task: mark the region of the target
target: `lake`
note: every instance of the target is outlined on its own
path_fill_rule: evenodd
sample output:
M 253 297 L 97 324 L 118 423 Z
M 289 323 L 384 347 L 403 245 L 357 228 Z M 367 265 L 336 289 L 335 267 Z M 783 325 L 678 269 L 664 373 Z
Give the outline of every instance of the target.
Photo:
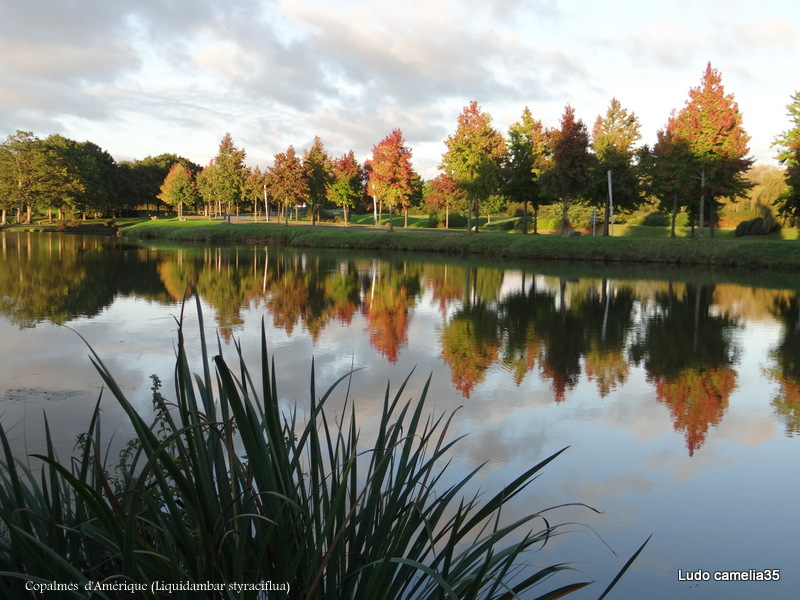
M 437 414 L 456 412 L 449 433 L 467 436 L 454 447 L 452 470 L 457 477 L 484 463 L 478 483 L 491 492 L 545 456 L 570 446 L 511 507 L 509 517 L 565 503 L 586 503 L 602 513 L 575 506 L 553 513 L 555 520 L 576 523 L 543 550 L 528 557 L 535 564 L 568 561 L 599 586 L 571 598 L 596 598 L 627 558 L 652 533 L 652 539 L 611 598 L 795 599 L 800 589 L 800 520 L 796 508 L 800 485 L 800 278 L 755 274 L 749 279 L 723 272 L 562 264 L 496 263 L 445 257 L 393 256 L 252 246 L 231 247 L 135 245 L 111 238 L 0 232 L 0 419 L 20 456 L 42 450 L 43 412 L 47 414 L 62 456 L 68 455 L 103 390 L 81 335 L 101 357 L 141 412 L 150 411 L 150 374 L 158 374 L 169 397 L 181 301 L 189 296 L 184 320 L 188 346 L 199 350 L 199 328 L 192 288 L 200 299 L 208 338 L 233 357 L 238 340 L 245 355 L 257 359 L 262 320 L 277 368 L 280 394 L 287 407 L 308 403 L 308 376 L 313 356 L 319 391 L 356 366 L 352 389 L 364 438 L 373 433 L 388 381 L 395 390 L 411 372 L 405 396 L 416 397 L 432 374 L 428 405 Z M 115 430 L 114 449 L 132 435 L 108 394 L 101 399 L 106 437 Z M 778 581 L 714 581 L 731 573 L 780 575 Z

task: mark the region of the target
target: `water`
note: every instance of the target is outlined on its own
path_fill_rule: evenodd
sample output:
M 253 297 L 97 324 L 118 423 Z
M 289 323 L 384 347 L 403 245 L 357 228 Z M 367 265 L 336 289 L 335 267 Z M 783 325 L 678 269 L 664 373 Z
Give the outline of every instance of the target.
M 457 410 L 450 433 L 468 437 L 456 446 L 452 470 L 456 477 L 486 462 L 478 483 L 490 492 L 551 453 L 570 446 L 511 508 L 506 518 L 569 502 L 586 503 L 603 514 L 576 505 L 553 513 L 554 519 L 578 523 L 529 560 L 536 564 L 569 561 L 597 585 L 575 598 L 594 598 L 650 533 L 653 539 L 616 589 L 615 598 L 795 598 L 800 587 L 797 499 L 800 486 L 797 464 L 800 427 L 800 280 L 756 286 L 721 273 L 589 268 L 563 264 L 533 265 L 287 250 L 257 246 L 226 249 L 195 246 L 152 248 L 102 238 L 0 233 L 0 417 L 19 455 L 42 450 L 42 415 L 45 410 L 63 455 L 68 454 L 103 390 L 81 335 L 109 367 L 142 412 L 150 410 L 150 374 L 159 373 L 168 396 L 181 301 L 192 284 L 200 298 L 208 336 L 233 356 L 232 340 L 240 340 L 246 356 L 257 357 L 262 319 L 278 370 L 280 391 L 285 404 L 305 404 L 312 355 L 321 389 L 353 367 L 361 368 L 352 385 L 364 437 L 373 434 L 387 380 L 396 388 L 413 369 L 405 396 L 416 396 L 432 374 L 429 408 L 439 413 Z M 120 447 L 131 434 L 113 403 L 102 399 L 105 431 L 117 430 L 113 443 Z M 184 316 L 189 345 L 199 349 L 193 296 Z M 713 581 L 730 571 L 774 578 L 778 569 L 780 581 Z

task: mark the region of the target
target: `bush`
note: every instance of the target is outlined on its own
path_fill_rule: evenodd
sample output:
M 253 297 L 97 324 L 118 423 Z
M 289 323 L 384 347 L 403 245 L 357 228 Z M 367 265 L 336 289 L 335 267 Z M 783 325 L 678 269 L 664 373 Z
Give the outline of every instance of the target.
M 757 217 L 753 219 L 740 222 L 736 227 L 734 233 L 735 237 L 758 236 L 768 235 L 781 229 L 780 224 L 768 216 L 769 217 Z
M 444 211 L 435 211 L 430 214 L 428 221 L 428 227 L 433 228 L 445 228 L 445 225 L 449 223 L 449 228 L 466 228 L 467 224 L 467 216 L 454 212 L 449 213 L 449 218 L 446 222 L 446 216 Z

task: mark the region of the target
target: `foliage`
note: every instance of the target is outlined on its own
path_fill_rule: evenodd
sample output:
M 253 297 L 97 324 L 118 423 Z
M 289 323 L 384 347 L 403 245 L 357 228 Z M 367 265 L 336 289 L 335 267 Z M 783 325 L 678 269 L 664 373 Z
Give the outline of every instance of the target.
M 410 205 L 410 199 L 414 189 L 414 172 L 411 162 L 411 150 L 407 147 L 401 129 L 396 129 L 374 147 L 368 175 L 368 191 L 377 201 L 387 206 L 390 211 L 389 226 L 393 229 L 391 212 L 402 207 Z
M 585 125 L 582 120 L 576 120 L 574 109 L 567 104 L 561 119 L 560 128 L 551 132 L 553 165 L 543 176 L 544 184 L 551 195 L 561 200 L 562 212 L 561 230 L 564 234 L 568 227 L 568 211 L 571 201 L 583 196 L 589 191 L 590 175 L 595 159 L 589 152 L 589 136 Z
M 776 138 L 773 145 L 779 149 L 777 158 L 786 169 L 785 174 L 785 182 L 787 187 L 780 199 L 779 213 L 796 221 L 800 216 L 800 91 L 793 93 L 791 102 L 787 107 L 788 113 L 791 123 L 791 127 Z
M 236 366 L 231 367 L 221 353 L 208 361 L 200 313 L 202 373 L 192 376 L 182 326 L 178 332 L 175 399 L 164 398 L 157 377 L 152 381 L 155 421 L 148 426 L 94 350 L 90 356 L 104 382 L 126 414 L 136 435 L 115 466 L 105 463 L 99 400 L 74 461 L 59 461 L 46 423 L 47 452 L 34 457 L 41 461 L 41 477 L 12 455 L 5 431 L 0 428 L 5 461 L 0 466 L 0 571 L 3 597 L 24 597 L 24 582 L 76 582 L 79 589 L 62 597 L 84 598 L 87 583 L 146 584 L 157 581 L 223 585 L 234 581 L 256 586 L 268 581 L 287 587 L 286 598 L 505 598 L 540 589 L 545 580 L 570 568 L 562 563 L 522 570 L 523 553 L 543 547 L 564 527 L 552 522 L 551 509 L 531 513 L 509 524 L 500 518 L 503 507 L 528 486 L 559 452 L 531 467 L 497 493 L 481 501 L 478 495 L 464 497 L 477 472 L 446 484 L 447 455 L 455 442 L 445 440 L 451 416 L 424 416 L 427 384 L 418 402 L 402 400 L 405 381 L 393 396 L 387 388 L 376 439 L 364 446 L 352 402 L 345 394 L 345 412 L 334 416 L 328 407 L 339 384 L 350 382 L 348 373 L 318 398 L 313 366 L 310 377 L 310 398 L 306 423 L 299 422 L 297 408 L 281 412 L 274 359 L 270 363 L 262 325 L 260 380 L 249 371 L 237 346 Z M 537 598 L 560 598 L 589 584 L 582 581 L 560 584 Z M 173 598 L 196 598 L 196 592 L 175 590 Z
M 282 209 L 287 222 L 290 208 L 302 204 L 308 192 L 308 183 L 305 170 L 300 159 L 296 153 L 294 147 L 290 145 L 285 152 L 275 154 L 273 166 L 268 168 L 266 180 L 271 199 L 278 203 Z
M 608 173 L 611 172 L 612 182 L 613 205 L 616 210 L 629 211 L 634 209 L 643 201 L 638 166 L 634 161 L 636 154 L 633 146 L 641 137 L 638 117 L 621 106 L 620 101 L 613 97 L 605 116 L 597 116 L 592 133 L 592 145 L 597 160 L 593 167 L 589 198 L 592 205 L 602 209 L 603 235 L 609 235 L 609 229 L 611 206 L 609 201 L 608 184 Z
M 183 206 L 187 205 L 192 209 L 199 197 L 192 173 L 181 164 L 176 163 L 170 170 L 165 179 L 161 187 L 159 197 L 164 203 L 177 209 L 179 218 L 183 216 Z
M 311 215 L 312 225 L 316 224 L 318 212 L 327 198 L 329 187 L 333 180 L 333 167 L 330 159 L 319 136 L 315 136 L 312 146 L 303 155 L 303 167 L 306 173 L 308 190 L 306 198 L 311 207 Z
M 502 135 L 491 126 L 491 115 L 481 111 L 477 102 L 473 101 L 459 114 L 456 132 L 445 141 L 447 149 L 442 158 L 440 168 L 465 194 L 467 201 L 468 227 L 471 231 L 473 216 L 477 220 L 481 212 L 480 207 L 481 203 L 500 190 L 502 182 L 502 165 L 506 152 L 505 141 Z
M 773 219 L 760 216 L 753 219 L 740 222 L 735 229 L 735 237 L 753 236 L 768 235 L 780 230 L 780 224 Z
M 364 193 L 365 172 L 356 159 L 354 153 L 351 149 L 349 152 L 333 160 L 333 178 L 328 190 L 328 197 L 333 204 L 342 207 L 345 225 L 347 224 L 349 209 L 353 208 Z
M 706 198 L 710 201 L 708 220 L 713 234 L 713 225 L 716 217 L 715 198 L 724 196 L 730 198 L 741 197 L 749 186 L 743 175 L 754 161 L 747 157 L 749 136 L 743 128 L 742 119 L 733 95 L 725 93 L 720 73 L 708 63 L 701 84 L 689 90 L 689 98 L 682 110 L 671 118 L 668 127 L 674 136 L 675 143 L 683 145 L 692 158 L 692 167 L 699 182 L 698 224 L 701 238 L 705 221 L 705 208 Z
M 526 106 L 519 122 L 512 124 L 508 133 L 508 143 L 506 159 L 503 168 L 504 193 L 512 201 L 520 202 L 522 206 L 523 225 L 518 229 L 527 234 L 528 202 L 536 215 L 544 199 L 544 194 L 538 179 L 549 166 L 548 135 L 541 121 L 533 119 L 530 111 Z M 537 221 L 535 218 L 533 232 L 537 234 Z
M 246 153 L 244 149 L 239 149 L 235 146 L 231 134 L 227 132 L 220 142 L 217 155 L 198 175 L 198 188 L 203 199 L 208 205 L 216 205 L 218 213 L 222 213 L 223 205 L 228 213 L 241 202 L 244 196 L 247 171 L 244 165 L 244 160 Z

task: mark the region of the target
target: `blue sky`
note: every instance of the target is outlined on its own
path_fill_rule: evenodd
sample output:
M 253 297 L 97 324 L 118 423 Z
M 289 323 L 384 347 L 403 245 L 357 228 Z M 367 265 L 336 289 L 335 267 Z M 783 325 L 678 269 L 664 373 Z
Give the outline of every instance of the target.
M 171 151 L 206 165 L 226 131 L 247 151 L 247 164 L 265 166 L 290 144 L 302 151 L 318 134 L 332 156 L 353 149 L 361 160 L 394 128 L 401 128 L 423 177 L 432 177 L 460 111 L 473 99 L 493 116 L 495 127 L 504 134 L 526 106 L 548 126 L 556 126 L 567 102 L 589 127 L 615 96 L 641 119 L 643 143 L 652 143 L 671 111 L 684 105 L 690 87 L 697 86 L 708 61 L 721 72 L 726 91 L 735 95 L 751 138 L 751 154 L 762 163 L 772 160 L 771 140 L 790 125 L 785 110 L 792 93 L 800 89 L 800 8 L 790 0 L 674 0 L 661 2 L 521 0 L 378 0 L 302 1 L 238 0 L 222 3 L 209 0 L 28 0 L 0 0 L 0 136 L 23 128 L 43 137 L 53 133 L 95 142 L 121 161 Z

